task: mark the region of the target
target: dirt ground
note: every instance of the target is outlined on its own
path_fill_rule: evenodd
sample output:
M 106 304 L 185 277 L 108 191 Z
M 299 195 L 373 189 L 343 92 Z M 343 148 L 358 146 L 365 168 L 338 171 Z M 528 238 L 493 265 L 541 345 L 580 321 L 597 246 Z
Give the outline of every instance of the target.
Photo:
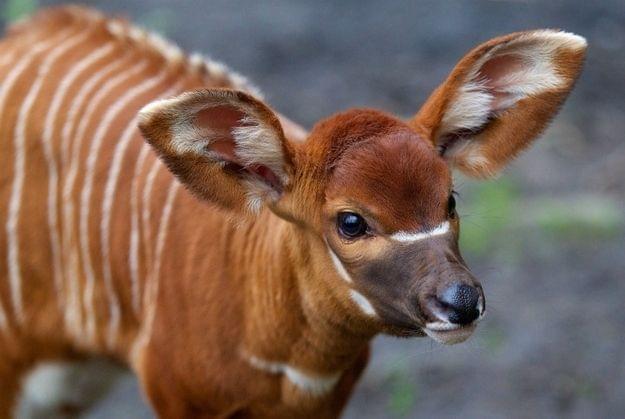
M 625 4 L 623 0 L 586 1 L 495 0 L 359 1 L 240 1 L 95 0 L 86 3 L 108 11 L 123 14 L 167 34 L 187 50 L 204 52 L 246 75 L 259 85 L 272 105 L 307 126 L 338 110 L 356 106 L 376 107 L 405 116 L 411 115 L 467 49 L 493 36 L 526 28 L 560 28 L 586 36 L 590 45 L 585 71 L 568 103 L 538 145 L 515 162 L 501 179 L 480 184 L 458 177 L 459 211 L 463 216 L 463 244 L 466 259 L 485 287 L 489 314 L 474 337 L 464 344 L 447 348 L 425 339 L 403 340 L 382 337 L 375 340 L 372 360 L 346 412 L 345 418 L 590 418 L 620 418 L 625 416 L 625 143 Z M 125 376 L 86 418 L 150 418 L 150 411 L 141 401 L 135 381 Z

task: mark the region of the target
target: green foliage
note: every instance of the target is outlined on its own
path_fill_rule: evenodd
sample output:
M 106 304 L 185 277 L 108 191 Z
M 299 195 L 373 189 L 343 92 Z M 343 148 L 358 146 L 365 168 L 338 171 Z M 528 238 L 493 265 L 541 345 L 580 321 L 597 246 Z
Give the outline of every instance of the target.
M 395 417 L 405 417 L 413 411 L 416 403 L 417 388 L 413 381 L 410 380 L 405 369 L 398 369 L 392 373 L 389 379 L 390 392 L 387 407 L 390 414 Z
M 567 239 L 609 238 L 617 236 L 620 232 L 625 220 L 624 212 L 614 201 L 604 197 L 594 196 L 579 196 L 572 199 L 563 199 L 543 198 L 533 203 L 531 218 L 545 233 Z
M 33 13 L 33 12 L 38 6 L 38 0 L 7 0 L 2 11 L 4 21 L 7 23 L 15 22 L 17 20 Z
M 460 245 L 463 250 L 475 256 L 483 256 L 496 250 L 498 257 L 507 259 L 510 264 L 514 262 L 524 241 L 532 234 L 540 236 L 541 243 L 552 243 L 572 240 L 580 242 L 595 239 L 612 239 L 620 236 L 625 226 L 625 211 L 622 204 L 607 195 L 594 194 L 545 195 L 535 198 L 521 198 L 513 180 L 507 176 L 494 181 L 471 182 L 463 189 L 458 208 L 462 218 L 460 234 Z
M 501 328 L 496 325 L 491 323 L 488 328 L 483 328 L 479 333 L 478 337 L 485 348 L 494 355 L 500 352 L 503 348 L 506 342 L 506 336 L 504 332 Z
M 463 196 L 469 196 L 467 201 L 461 200 L 458 207 L 460 213 L 463 217 L 460 238 L 461 248 L 476 255 L 484 255 L 493 241 L 493 236 L 511 224 L 518 196 L 515 186 L 510 178 L 503 177 L 496 180 L 477 183 L 469 186 Z

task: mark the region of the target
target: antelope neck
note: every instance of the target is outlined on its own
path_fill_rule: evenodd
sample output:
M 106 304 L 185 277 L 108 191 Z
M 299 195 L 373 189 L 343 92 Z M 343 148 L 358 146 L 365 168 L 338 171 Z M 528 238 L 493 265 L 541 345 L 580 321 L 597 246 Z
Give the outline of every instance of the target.
M 349 368 L 366 346 L 373 334 L 357 330 L 346 322 L 345 303 L 340 301 L 327 282 L 327 272 L 319 268 L 319 257 L 329 258 L 323 241 L 298 227 L 279 218 L 268 211 L 264 211 L 251 229 L 256 233 L 247 232 L 249 238 L 254 237 L 257 242 L 248 248 L 253 250 L 245 257 L 256 266 L 244 280 L 245 298 L 245 319 L 246 329 L 241 352 L 249 364 L 270 373 L 283 374 L 302 390 L 305 386 L 291 378 L 299 376 L 313 377 L 324 383 L 336 383 L 342 372 Z

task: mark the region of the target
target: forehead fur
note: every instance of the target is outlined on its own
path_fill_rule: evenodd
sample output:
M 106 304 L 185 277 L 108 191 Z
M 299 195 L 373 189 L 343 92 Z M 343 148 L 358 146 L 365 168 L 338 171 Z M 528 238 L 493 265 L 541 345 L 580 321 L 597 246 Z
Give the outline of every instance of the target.
M 360 110 L 338 115 L 331 120 L 329 126 L 320 126 L 329 147 L 327 164 L 329 180 L 326 190 L 327 201 L 341 201 L 371 212 L 385 230 L 412 230 L 434 226 L 445 219 L 447 201 L 451 184 L 451 176 L 448 166 L 431 145 L 402 121 L 376 111 Z
M 315 160 L 321 161 L 326 168 L 332 170 L 336 162 L 347 149 L 374 138 L 379 137 L 396 129 L 398 125 L 406 126 L 403 122 L 385 113 L 371 109 L 353 109 L 332 116 L 323 120 L 316 124 L 311 133 L 307 142 L 309 153 L 317 154 Z

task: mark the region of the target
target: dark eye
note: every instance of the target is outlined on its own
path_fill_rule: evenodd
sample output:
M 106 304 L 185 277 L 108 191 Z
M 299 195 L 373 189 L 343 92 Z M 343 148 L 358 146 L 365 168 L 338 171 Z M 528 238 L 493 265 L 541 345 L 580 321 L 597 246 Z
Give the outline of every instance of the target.
M 451 195 L 450 196 L 448 202 L 448 215 L 452 218 L 454 218 L 456 214 L 456 200 L 453 194 Z
M 359 237 L 363 235 L 367 232 L 367 225 L 364 219 L 359 215 L 355 213 L 349 212 L 343 212 L 338 215 L 337 223 L 339 232 L 345 237 L 351 239 Z

